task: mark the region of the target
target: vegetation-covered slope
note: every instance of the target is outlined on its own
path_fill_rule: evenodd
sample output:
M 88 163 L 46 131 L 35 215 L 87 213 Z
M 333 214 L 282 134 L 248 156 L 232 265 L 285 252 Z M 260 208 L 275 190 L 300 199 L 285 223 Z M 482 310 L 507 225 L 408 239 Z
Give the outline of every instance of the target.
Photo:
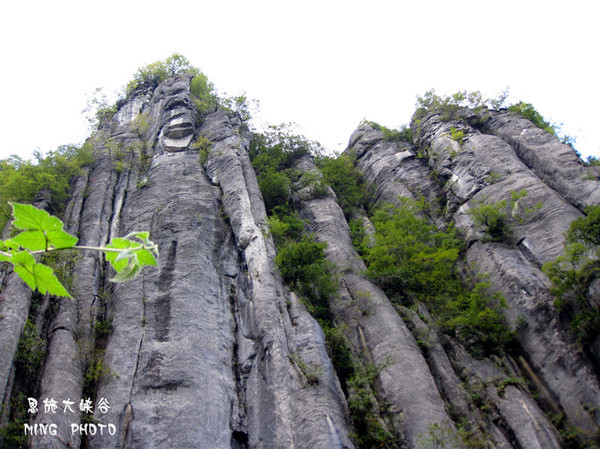
M 50 200 L 37 204 L 63 216 L 67 229 L 85 245 L 102 246 L 116 236 L 147 229 L 160 248 L 158 263 L 127 284 L 111 284 L 112 270 L 100 254 L 85 252 L 52 262 L 73 295 L 73 301 L 33 293 L 10 271 L 4 275 L 0 301 L 1 422 L 4 447 L 157 447 L 284 448 L 598 447 L 600 420 L 598 242 L 600 187 L 596 167 L 584 164 L 529 105 L 519 104 L 505 109 L 476 95 L 458 94 L 447 99 L 426 93 L 410 126 L 396 132 L 366 121 L 357 127 L 344 154 L 328 157 L 318 145 L 281 126 L 257 135 L 246 127 L 248 107 L 243 98 L 221 99 L 204 75 L 179 55 L 140 69 L 117 105 L 100 109 L 97 130 L 81 150 L 62 149 L 33 164 L 13 159 L 3 162 L 2 199 L 33 202 L 40 191 L 51 191 Z M 28 398 L 38 399 L 39 411 L 30 414 Z M 79 400 L 89 398 L 96 408 L 78 408 Z M 44 406 L 47 397 L 58 401 L 58 411 Z M 68 400 L 76 401 L 73 413 L 63 410 Z M 28 179 L 27 188 L 20 192 L 18 179 Z M 41 424 L 54 423 L 54 433 Z

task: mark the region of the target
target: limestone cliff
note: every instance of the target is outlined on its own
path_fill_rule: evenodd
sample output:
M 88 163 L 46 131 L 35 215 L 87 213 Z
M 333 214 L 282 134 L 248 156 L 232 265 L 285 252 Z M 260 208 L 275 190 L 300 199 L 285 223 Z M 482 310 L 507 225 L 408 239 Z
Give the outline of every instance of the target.
M 91 139 L 97 161 L 76 178 L 63 222 L 83 245 L 105 245 L 112 237 L 147 229 L 160 248 L 159 264 L 128 283 L 113 285 L 108 264 L 97 253 L 81 253 L 71 262 L 73 301 L 32 294 L 12 272 L 4 276 L 0 300 L 0 398 L 3 402 L 1 425 L 8 426 L 12 409 L 26 405 L 23 387 L 27 382 L 38 400 L 39 412 L 27 416 L 32 427 L 26 446 L 34 448 L 359 448 L 348 406 L 350 391 L 334 368 L 323 331 L 298 296 L 285 285 L 275 265 L 276 248 L 270 235 L 265 206 L 249 154 L 253 136 L 236 113 L 220 109 L 198 112 L 190 95 L 190 75 L 171 76 L 158 86 L 136 89 Z M 380 287 L 365 275 L 366 266 L 352 244 L 348 223 L 332 189 L 317 196 L 306 194 L 300 181 L 291 186 L 296 208 L 317 240 L 328 244 L 324 253 L 338 273 L 338 292 L 330 307 L 333 321 L 342 330 L 351 356 L 375 366 L 376 374 L 369 393 L 378 406 L 374 413 L 397 447 L 465 447 L 465 440 L 457 437 L 467 422 L 478 447 L 527 448 L 559 448 L 565 426 L 581 429 L 581 441 L 591 441 L 600 424 L 600 377 L 594 353 L 578 348 L 555 309 L 541 266 L 563 252 L 564 234 L 573 220 L 584 215 L 585 207 L 600 203 L 600 182 L 586 172 L 573 150 L 526 120 L 504 111 L 463 110 L 460 118 L 448 119 L 433 111 L 413 121 L 413 143 L 387 139 L 375 125 L 362 124 L 350 138 L 348 149 L 373 191 L 372 206 L 417 197 L 447 205 L 433 219 L 441 227 L 453 221 L 467 243 L 463 264 L 488 274 L 493 288 L 506 298 L 505 316 L 515 331 L 520 354 L 476 359 L 458 342 L 431 325 L 426 307 L 407 309 L 392 303 Z M 528 191 L 512 208 L 531 211 L 503 243 L 485 238 L 469 213 L 476 205 L 501 201 L 522 190 Z M 14 360 L 27 322 L 46 348 L 40 370 L 32 377 Z M 295 162 L 296 173 L 321 176 L 309 154 Z M 93 416 L 78 408 L 80 399 L 90 397 L 95 407 Z M 43 407 L 46 397 L 58 401 L 58 410 Z M 426 349 L 417 344 L 417 335 L 429 335 Z M 65 401 L 74 401 L 73 410 L 65 410 Z M 558 426 L 550 417 L 565 416 Z M 451 136 L 461 130 L 460 142 Z

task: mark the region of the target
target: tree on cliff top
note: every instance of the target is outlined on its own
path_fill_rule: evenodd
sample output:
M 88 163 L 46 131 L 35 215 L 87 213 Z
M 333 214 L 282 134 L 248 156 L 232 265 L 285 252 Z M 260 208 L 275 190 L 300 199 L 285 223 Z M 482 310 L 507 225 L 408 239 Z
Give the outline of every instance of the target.
M 200 70 L 190 64 L 190 62 L 183 56 L 176 52 L 164 60 L 151 63 L 139 68 L 132 79 L 125 88 L 128 95 L 137 88 L 149 86 L 155 87 L 170 76 L 178 75 L 188 73 L 194 76 L 200 75 Z

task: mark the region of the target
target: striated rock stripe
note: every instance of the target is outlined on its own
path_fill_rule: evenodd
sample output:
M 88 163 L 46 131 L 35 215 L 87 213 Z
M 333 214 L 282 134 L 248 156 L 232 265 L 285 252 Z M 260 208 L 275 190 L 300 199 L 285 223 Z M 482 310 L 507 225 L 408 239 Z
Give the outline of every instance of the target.
M 523 162 L 534 171 L 541 180 L 559 193 L 571 203 L 582 210 L 587 206 L 600 204 L 600 183 L 594 174 L 590 175 L 573 149 L 569 146 L 560 142 L 556 137 L 537 127 L 527 120 L 514 114 L 504 111 L 490 111 L 483 108 L 478 114 L 483 122 L 483 130 L 488 133 L 494 134 L 510 144 Z
M 328 260 L 336 264 L 342 283 L 340 293 L 341 299 L 332 305 L 335 320 L 349 325 L 352 339 L 355 343 L 355 353 L 373 362 L 378 372 L 377 379 L 380 390 L 377 398 L 381 404 L 387 404 L 389 417 L 401 442 L 409 447 L 418 447 L 419 440 L 428 434 L 434 424 L 446 429 L 453 429 L 453 425 L 445 410 L 443 401 L 425 360 L 411 333 L 383 292 L 361 274 L 366 268 L 352 246 L 349 229 L 341 209 L 331 193 L 322 198 L 314 199 L 304 198 L 300 203 L 300 216 L 309 221 L 309 228 L 318 241 L 328 243 L 325 253 Z M 304 157 L 295 165 L 302 173 L 317 170 L 309 157 Z M 364 342 L 366 353 L 361 348 L 360 340 Z
M 420 121 L 420 132 L 416 139 L 419 145 L 430 147 L 430 163 L 439 176 L 451 204 L 460 205 L 453 216 L 458 227 L 473 241 L 482 238 L 474 232 L 468 210 L 482 202 L 489 204 L 504 200 L 511 205 L 510 192 L 526 190 L 527 196 L 512 204 L 510 212 L 515 222 L 512 239 L 504 243 L 478 241 L 470 246 L 466 255 L 468 262 L 484 273 L 489 273 L 496 289 L 503 293 L 509 306 L 506 315 L 513 324 L 519 316 L 528 323 L 519 329 L 518 337 L 533 365 L 558 399 L 566 414 L 575 425 L 589 432 L 594 432 L 600 423 L 600 414 L 590 410 L 588 404 L 600 404 L 600 384 L 589 361 L 570 343 L 565 329 L 561 327 L 548 290 L 549 282 L 540 270 L 541 263 L 555 259 L 562 251 L 564 234 L 573 219 L 580 217 L 581 213 L 552 188 L 548 186 L 520 158 L 518 152 L 498 137 L 485 135 L 461 122 L 442 122 L 437 114 L 429 114 Z M 466 136 L 455 154 L 447 150 L 458 144 L 450 138 L 451 127 L 462 130 Z M 560 155 L 549 152 L 543 157 L 549 160 Z M 568 176 L 557 171 L 556 177 Z M 559 159 L 547 165 L 561 163 Z
M 264 205 L 247 154 L 249 142 L 239 136 L 239 119 L 234 115 L 218 111 L 207 118 L 199 131 L 213 142 L 207 162 L 207 173 L 213 182 L 221 187 L 224 212 L 229 218 L 238 247 L 247 266 L 257 338 L 258 354 L 249 374 L 246 394 L 248 415 L 249 441 L 251 447 L 306 448 L 352 447 L 345 422 L 345 400 L 326 351 L 322 331 L 297 300 L 285 293 L 279 278 L 275 276 L 272 256 L 274 251 L 272 242 L 259 227 L 263 227 L 265 222 Z M 313 367 L 319 373 L 317 386 L 307 386 L 303 366 Z M 291 303 L 292 315 L 287 309 L 286 301 Z

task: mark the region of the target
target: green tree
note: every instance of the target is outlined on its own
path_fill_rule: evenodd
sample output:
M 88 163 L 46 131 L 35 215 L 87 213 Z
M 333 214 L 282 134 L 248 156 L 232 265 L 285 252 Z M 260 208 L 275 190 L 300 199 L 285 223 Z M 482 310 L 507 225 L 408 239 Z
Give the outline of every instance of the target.
M 424 211 L 426 206 L 423 200 L 417 201 L 404 200 L 398 207 L 388 206 L 379 209 L 372 215 L 372 222 L 376 230 L 372 246 L 366 250 L 367 274 L 384 289 L 393 302 L 409 305 L 421 302 L 427 306 L 441 328 L 455 334 L 469 349 L 474 356 L 481 356 L 502 351 L 512 338 L 501 312 L 505 304 L 500 294 L 492 292 L 488 283 L 462 279 L 455 266 L 463 249 L 463 242 L 452 226 L 442 231 L 430 223 Z
M 567 233 L 567 240 L 569 243 L 580 242 L 585 245 L 589 249 L 600 247 L 600 205 L 587 207 L 585 213 L 585 217 L 580 217 L 572 222 Z
M 419 118 L 429 112 L 436 111 L 442 113 L 442 119 L 445 121 L 458 118 L 458 113 L 461 108 L 482 108 L 489 104 L 499 104 L 504 102 L 505 94 L 501 94 L 502 99 L 492 100 L 483 98 L 482 94 L 478 91 L 471 92 L 465 91 L 460 91 L 448 96 L 443 96 L 436 94 L 435 90 L 432 89 L 417 97 L 417 109 L 415 113 L 415 118 Z
M 320 152 L 320 145 L 307 139 L 303 136 L 294 133 L 290 125 L 271 126 L 265 133 L 255 134 L 249 153 L 263 197 L 268 215 L 276 206 L 285 206 L 290 200 L 292 183 L 300 176 L 292 168 L 294 162 L 304 155 Z
M 4 228 L 11 216 L 12 210 L 8 203 L 12 201 L 17 202 L 32 203 L 40 192 L 45 192 L 49 200 L 48 209 L 55 214 L 59 214 L 63 212 L 70 194 L 70 183 L 74 176 L 78 174 L 83 166 L 89 166 L 95 161 L 91 150 L 86 144 L 80 147 L 71 145 L 64 145 L 55 150 L 43 155 L 39 151 L 34 152 L 35 161 L 28 161 L 14 155 L 8 158 L 0 161 L 0 229 Z
M 590 288 L 592 282 L 600 277 L 600 205 L 586 208 L 586 216 L 574 220 L 566 234 L 564 254 L 560 256 L 554 261 L 545 263 L 542 269 L 552 282 L 551 291 L 556 298 L 555 304 L 560 313 L 570 321 L 573 334 L 578 342 L 586 343 L 596 338 L 600 330 L 600 311 L 597 300 L 593 298 Z
M 542 115 L 535 109 L 533 105 L 529 103 L 525 103 L 521 101 L 521 102 L 511 105 L 508 108 L 509 111 L 519 115 L 533 123 L 536 126 L 546 131 L 551 134 L 556 135 L 556 127 L 552 125 L 544 119 Z
M 511 237 L 513 232 L 508 213 L 506 210 L 506 200 L 501 201 L 489 204 L 481 202 L 467 212 L 472 218 L 476 226 L 483 230 L 489 237 L 490 240 L 496 242 L 505 242 Z
M 151 63 L 138 69 L 129 83 L 126 88 L 126 93 L 129 94 L 136 89 L 142 87 L 155 87 L 170 76 L 187 73 L 189 73 L 195 76 L 200 74 L 199 70 L 191 65 L 189 61 L 181 54 L 175 53 L 164 60 Z
M 371 218 L 376 231 L 373 244 L 367 255 L 368 269 L 367 274 L 376 281 L 394 298 L 403 297 L 409 304 L 424 295 L 436 294 L 449 286 L 444 283 L 454 278 L 454 266 L 463 244 L 453 228 L 441 231 L 431 224 L 422 212 L 423 203 L 405 200 L 399 207 L 389 206 L 378 209 Z
M 272 236 L 277 247 L 281 247 L 288 241 L 300 241 L 304 232 L 305 224 L 299 217 L 296 211 L 285 206 L 278 206 L 272 209 L 272 215 L 268 217 L 271 236 Z
M 338 203 L 346 214 L 353 210 L 362 208 L 366 202 L 368 191 L 364 179 L 362 175 L 355 166 L 353 159 L 350 155 L 343 154 L 336 157 L 320 157 L 316 159 L 317 166 L 320 168 L 324 181 L 332 187 L 338 199 Z
M 192 78 L 190 86 L 190 92 L 195 102 L 195 106 L 200 112 L 204 112 L 216 108 L 219 102 L 219 100 L 214 86 L 208 79 L 206 75 L 198 71 L 198 73 Z

